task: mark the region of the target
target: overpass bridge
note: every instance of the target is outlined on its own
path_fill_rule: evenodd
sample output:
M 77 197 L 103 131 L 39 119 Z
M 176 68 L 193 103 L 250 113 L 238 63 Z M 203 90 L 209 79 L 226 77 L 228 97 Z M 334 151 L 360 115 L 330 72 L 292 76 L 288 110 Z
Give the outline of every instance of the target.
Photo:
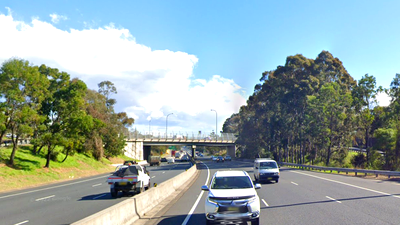
M 230 156 L 235 157 L 236 149 L 235 143 L 236 139 L 237 139 L 233 133 L 222 133 L 218 136 L 205 134 L 201 135 L 200 134 L 196 135 L 189 135 L 173 134 L 168 136 L 162 135 L 147 134 L 147 135 L 137 133 L 134 135 L 130 135 L 126 140 L 126 144 L 124 150 L 126 156 L 140 160 L 147 160 L 149 155 L 151 154 L 151 146 L 162 145 L 174 145 L 191 146 L 193 156 L 197 146 L 206 146 L 227 147 L 227 151 Z

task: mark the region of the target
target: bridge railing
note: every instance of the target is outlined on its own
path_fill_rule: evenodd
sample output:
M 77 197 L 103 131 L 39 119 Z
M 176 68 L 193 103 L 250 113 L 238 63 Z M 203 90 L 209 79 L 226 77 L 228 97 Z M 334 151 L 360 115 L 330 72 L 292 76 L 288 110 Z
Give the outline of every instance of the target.
M 222 133 L 219 135 L 212 134 L 196 133 L 198 134 L 192 133 L 180 133 L 174 134 L 172 133 L 166 136 L 165 133 L 147 133 L 143 134 L 139 132 L 135 132 L 128 135 L 127 139 L 130 140 L 155 140 L 166 141 L 189 142 L 194 142 L 192 141 L 201 142 L 228 142 L 232 143 L 236 141 L 237 138 L 234 133 Z

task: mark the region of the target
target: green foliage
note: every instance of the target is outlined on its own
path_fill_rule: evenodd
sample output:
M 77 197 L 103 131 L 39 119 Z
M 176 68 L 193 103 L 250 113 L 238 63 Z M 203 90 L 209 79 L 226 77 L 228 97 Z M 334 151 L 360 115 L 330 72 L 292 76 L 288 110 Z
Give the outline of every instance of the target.
M 367 161 L 366 157 L 364 153 L 360 153 L 356 155 L 355 154 L 351 161 L 352 165 L 356 168 L 364 168 L 365 164 Z

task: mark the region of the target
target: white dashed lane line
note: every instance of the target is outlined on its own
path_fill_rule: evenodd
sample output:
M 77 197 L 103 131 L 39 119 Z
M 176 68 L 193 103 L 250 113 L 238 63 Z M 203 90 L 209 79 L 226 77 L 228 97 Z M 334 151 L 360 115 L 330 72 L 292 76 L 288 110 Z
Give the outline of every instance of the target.
M 34 201 L 39 201 L 47 199 L 54 197 L 56 196 L 54 195 L 50 195 L 52 196 L 49 196 L 37 199 Z
M 153 176 L 150 178 L 155 178 L 157 176 Z
M 294 182 L 290 182 L 293 184 L 297 186 L 298 184 Z
M 328 196 L 325 197 L 333 201 L 336 201 L 338 203 L 342 203 L 342 202 Z
M 21 225 L 29 222 L 29 220 L 24 221 L 13 225 Z
M 94 187 L 102 185 L 101 183 L 97 184 L 91 186 Z
M 268 203 L 263 199 L 262 198 L 262 202 L 268 207 L 269 207 Z

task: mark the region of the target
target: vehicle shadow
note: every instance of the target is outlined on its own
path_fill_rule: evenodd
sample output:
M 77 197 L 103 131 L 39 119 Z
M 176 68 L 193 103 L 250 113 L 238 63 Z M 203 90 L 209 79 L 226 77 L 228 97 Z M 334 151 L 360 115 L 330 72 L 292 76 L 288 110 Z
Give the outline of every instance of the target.
M 113 200 L 123 198 L 128 198 L 133 196 L 137 194 L 133 191 L 126 193 L 118 192 L 118 194 L 116 198 L 113 198 L 109 192 L 96 194 L 92 195 L 89 195 L 81 197 L 82 198 L 77 201 L 82 201 L 105 200 Z
M 161 225 L 182 224 L 183 224 L 183 222 L 186 218 L 187 215 L 177 215 L 175 216 L 162 216 L 156 224 Z M 205 216 L 202 212 L 202 214 L 192 214 L 187 224 L 195 225 L 200 224 L 206 224 L 206 221 Z
M 322 204 L 335 202 L 339 201 L 340 202 L 350 201 L 359 200 L 369 199 L 382 198 L 391 198 L 395 196 L 400 197 L 400 194 L 392 194 L 390 195 L 384 195 L 366 196 L 362 197 L 346 198 L 332 200 L 328 199 L 327 200 L 319 201 L 307 202 L 290 204 L 282 205 L 277 205 L 275 206 L 271 205 L 267 207 L 261 207 L 261 209 L 269 209 L 280 208 L 289 207 L 300 206 L 316 204 Z

